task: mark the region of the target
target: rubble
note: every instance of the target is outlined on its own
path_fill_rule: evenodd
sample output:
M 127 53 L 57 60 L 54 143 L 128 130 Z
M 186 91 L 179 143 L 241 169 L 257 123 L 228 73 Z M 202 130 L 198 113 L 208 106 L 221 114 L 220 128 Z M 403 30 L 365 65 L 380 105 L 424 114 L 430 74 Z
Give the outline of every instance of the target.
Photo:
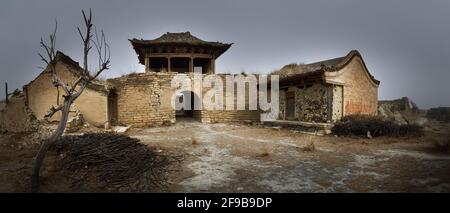
M 131 125 L 127 126 L 113 126 L 112 128 L 113 132 L 118 133 L 124 133 L 128 131 L 131 127 Z
M 83 115 L 81 112 L 77 111 L 75 115 L 76 116 L 71 117 L 67 122 L 65 132 L 67 133 L 71 133 L 79 131 L 84 125 L 85 122 L 84 121 Z
M 378 115 L 386 119 L 394 122 L 399 125 L 414 124 L 422 126 L 429 121 L 422 115 L 422 113 L 418 107 L 407 97 L 401 97 L 403 98 L 393 100 L 383 101 L 379 101 L 378 106 Z
M 37 127 L 36 124 L 36 118 L 29 108 L 25 105 L 25 97 L 23 92 L 19 90 L 15 90 L 11 95 L 7 104 L 3 101 L 0 111 L 0 133 L 12 132 L 13 133 L 31 132 L 35 131 Z

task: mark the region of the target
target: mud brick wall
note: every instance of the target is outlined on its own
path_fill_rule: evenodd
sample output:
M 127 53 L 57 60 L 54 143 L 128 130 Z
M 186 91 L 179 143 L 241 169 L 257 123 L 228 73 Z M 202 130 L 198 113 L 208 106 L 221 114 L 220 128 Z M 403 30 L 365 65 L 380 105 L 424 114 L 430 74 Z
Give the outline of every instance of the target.
M 245 99 L 245 110 L 237 110 L 237 83 L 234 84 L 234 104 L 235 110 L 225 110 L 227 101 L 226 98 L 227 93 L 226 88 L 226 78 L 227 74 L 220 74 L 224 86 L 223 91 L 223 110 L 205 110 L 206 103 L 203 101 L 203 110 L 194 112 L 194 117 L 200 121 L 205 123 L 240 122 L 248 121 L 255 122 L 259 122 L 260 118 L 261 110 L 249 110 L 249 88 L 250 87 L 246 86 Z M 211 89 L 209 88 L 203 88 L 202 93 L 203 91 L 203 97 L 205 97 L 205 93 Z M 256 102 L 259 99 L 256 97 Z
M 17 133 L 20 132 L 30 132 L 35 130 L 32 125 L 32 117 L 29 112 L 25 104 L 25 97 L 22 93 L 18 95 L 13 95 L 9 100 L 8 104 L 4 103 L 4 106 L 0 110 L 0 133 L 4 131 Z
M 171 87 L 171 80 L 177 73 L 151 72 L 145 73 L 137 73 L 114 79 L 107 80 L 115 86 L 117 95 L 117 112 L 118 123 L 124 125 L 132 125 L 135 127 L 146 127 L 168 125 L 176 123 L 176 111 L 171 107 L 172 96 L 177 89 Z M 238 122 L 249 121 L 256 122 L 260 120 L 260 112 L 257 110 L 235 110 L 231 111 L 223 110 L 206 110 L 203 102 L 203 110 L 193 110 L 193 116 L 196 120 L 207 123 L 228 122 Z M 203 88 L 201 98 L 205 97 L 205 93 L 211 88 Z M 226 103 L 225 94 L 225 90 L 224 93 L 223 105 Z M 248 93 L 245 98 L 248 99 Z
M 200 116 L 201 122 L 208 123 L 217 123 L 238 122 L 245 122 L 249 121 L 254 122 L 259 122 L 260 120 L 260 112 L 257 110 L 245 110 L 223 111 L 208 111 L 202 110 L 204 111 L 200 111 Z
M 159 73 L 150 72 L 146 73 L 131 74 L 120 78 L 107 80 L 115 85 L 117 96 L 117 113 L 118 123 L 124 125 L 132 125 L 135 127 L 146 127 L 168 125 L 175 123 L 175 111 L 171 105 L 171 98 L 176 89 L 171 89 L 171 81 L 174 74 L 172 73 Z
M 44 117 L 52 106 L 57 106 L 57 98 L 59 93 L 59 104 L 63 104 L 64 97 L 63 99 L 64 92 L 60 87 L 59 91 L 52 85 L 52 75 L 48 68 L 43 72 L 34 80 L 24 87 L 24 91 L 26 95 L 28 106 L 35 115 L 37 119 L 43 119 Z M 73 104 L 71 110 L 80 110 L 85 120 L 91 124 L 102 128 L 107 121 L 107 96 L 106 92 L 102 92 L 86 88 L 77 100 Z M 72 67 L 68 66 L 59 60 L 56 66 L 57 73 L 61 80 L 69 84 L 77 78 L 69 69 L 73 69 Z M 58 112 L 49 120 L 59 121 L 60 117 L 60 113 Z

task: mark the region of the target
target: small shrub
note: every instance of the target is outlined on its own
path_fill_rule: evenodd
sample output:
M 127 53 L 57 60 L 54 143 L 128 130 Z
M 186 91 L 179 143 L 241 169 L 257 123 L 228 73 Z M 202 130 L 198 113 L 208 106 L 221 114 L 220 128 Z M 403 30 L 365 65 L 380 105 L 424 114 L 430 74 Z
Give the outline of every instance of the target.
M 334 126 L 332 129 L 333 133 L 340 136 L 348 136 L 352 135 L 357 136 L 367 137 L 369 130 L 371 137 L 388 136 L 394 137 L 411 136 L 421 136 L 424 134 L 421 126 L 413 124 L 401 125 L 397 124 L 392 121 L 384 120 L 382 117 L 369 115 L 350 115 L 344 117 L 338 122 Z
M 267 146 L 265 145 L 264 144 L 258 152 L 258 156 L 261 157 L 266 157 L 270 156 L 270 151 L 269 153 L 270 148 Z

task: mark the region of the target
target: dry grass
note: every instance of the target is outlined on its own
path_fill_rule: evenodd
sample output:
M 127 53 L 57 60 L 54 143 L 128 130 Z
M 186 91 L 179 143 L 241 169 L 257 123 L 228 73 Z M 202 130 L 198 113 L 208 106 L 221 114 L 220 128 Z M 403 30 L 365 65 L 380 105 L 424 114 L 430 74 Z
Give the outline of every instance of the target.
M 197 139 L 195 137 L 191 137 L 191 144 L 193 145 L 197 145 L 198 143 Z
M 306 145 L 307 146 L 303 147 L 303 151 L 305 151 L 312 152 L 316 150 L 314 137 L 316 136 L 312 135 L 308 135 L 306 141 Z
M 261 151 L 259 152 L 258 157 L 268 157 L 270 156 L 270 152 L 268 147 L 265 145 L 261 147 Z

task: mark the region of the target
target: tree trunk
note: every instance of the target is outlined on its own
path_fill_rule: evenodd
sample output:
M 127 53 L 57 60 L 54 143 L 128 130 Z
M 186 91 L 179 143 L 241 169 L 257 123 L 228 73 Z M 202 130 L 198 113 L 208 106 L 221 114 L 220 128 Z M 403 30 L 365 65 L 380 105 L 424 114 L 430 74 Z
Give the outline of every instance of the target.
M 61 119 L 59 124 L 58 127 L 47 140 L 44 140 L 33 162 L 31 180 L 31 191 L 34 192 L 38 192 L 39 190 L 39 177 L 40 169 L 42 165 L 46 153 L 51 146 L 64 132 L 68 118 L 70 109 L 70 106 L 72 101 L 70 100 L 65 100 L 64 103 L 63 107 L 61 110 Z

